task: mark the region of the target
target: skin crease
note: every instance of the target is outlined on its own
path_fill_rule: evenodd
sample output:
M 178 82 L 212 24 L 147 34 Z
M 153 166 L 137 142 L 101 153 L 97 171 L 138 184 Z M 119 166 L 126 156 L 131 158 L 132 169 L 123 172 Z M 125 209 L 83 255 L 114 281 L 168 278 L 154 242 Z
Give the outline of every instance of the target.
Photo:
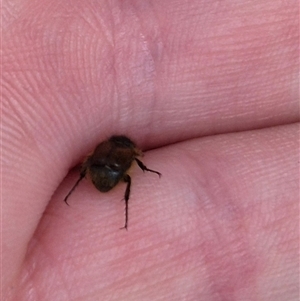
M 299 300 L 299 231 L 299 176 L 298 13 L 296 1 L 174 1 L 30 1 L 3 1 L 2 10 L 2 143 L 2 300 L 127 300 L 231 300 Z M 62 201 L 78 177 L 78 170 L 68 170 L 79 163 L 99 143 L 113 134 L 126 134 L 145 151 L 144 164 L 162 173 L 161 179 L 134 166 L 131 171 L 132 189 L 129 204 L 129 231 L 119 230 L 124 220 L 123 197 L 126 185 L 122 183 L 108 193 L 100 193 L 88 181 L 83 180 L 69 199 L 70 208 Z

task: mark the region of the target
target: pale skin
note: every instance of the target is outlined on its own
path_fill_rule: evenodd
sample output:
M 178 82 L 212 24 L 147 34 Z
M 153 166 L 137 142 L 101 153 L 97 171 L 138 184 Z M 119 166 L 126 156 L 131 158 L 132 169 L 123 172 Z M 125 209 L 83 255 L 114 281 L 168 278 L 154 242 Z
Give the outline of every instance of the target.
M 3 2 L 2 37 L 3 41 L 2 136 L 2 300 L 127 300 L 235 300 L 298 300 L 299 296 L 299 226 L 299 175 L 298 14 L 296 1 L 249 1 L 244 3 L 229 1 L 72 1 L 31 1 Z M 70 207 L 62 201 L 79 176 L 78 169 L 72 170 L 100 142 L 113 134 L 127 134 L 146 153 L 142 160 L 146 166 L 162 173 L 161 179 L 150 173 L 144 173 L 135 165 L 129 173 L 132 179 L 128 231 L 120 230 L 124 222 L 124 205 L 121 201 L 127 184 L 121 183 L 108 193 L 99 193 L 88 180 L 83 180 L 68 200 Z

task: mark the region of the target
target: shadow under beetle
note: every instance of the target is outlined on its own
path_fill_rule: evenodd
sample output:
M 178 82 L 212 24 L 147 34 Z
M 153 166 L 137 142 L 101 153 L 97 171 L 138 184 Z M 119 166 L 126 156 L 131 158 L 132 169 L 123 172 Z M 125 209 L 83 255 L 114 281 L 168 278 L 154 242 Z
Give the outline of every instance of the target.
M 125 223 L 123 228 L 128 229 L 128 203 L 130 194 L 131 182 L 131 178 L 127 173 L 133 162 L 136 161 L 138 165 L 144 172 L 147 171 L 158 174 L 161 178 L 161 173 L 147 168 L 137 157 L 143 155 L 142 151 L 136 147 L 135 143 L 125 136 L 119 135 L 121 136 L 113 136 L 107 140 L 99 144 L 91 155 L 87 156 L 81 166 L 80 177 L 67 195 L 64 200 L 67 205 L 69 205 L 67 201 L 69 197 L 82 179 L 85 178 L 90 179 L 97 189 L 102 192 L 107 192 L 117 185 L 121 180 L 127 183 L 124 197 L 125 201 Z

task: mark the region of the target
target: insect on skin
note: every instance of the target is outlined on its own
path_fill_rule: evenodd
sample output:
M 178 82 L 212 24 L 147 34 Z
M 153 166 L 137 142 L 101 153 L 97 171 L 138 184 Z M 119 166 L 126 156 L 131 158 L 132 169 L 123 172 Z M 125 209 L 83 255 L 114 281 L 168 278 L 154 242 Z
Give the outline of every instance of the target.
M 107 192 L 117 185 L 121 180 L 127 183 L 124 197 L 125 201 L 125 224 L 123 228 L 128 229 L 128 203 L 130 194 L 131 182 L 131 178 L 127 173 L 134 160 L 143 171 L 143 172 L 147 171 L 158 174 L 161 178 L 161 173 L 147 168 L 137 157 L 143 155 L 142 151 L 136 147 L 135 143 L 125 136 L 119 135 L 121 136 L 113 136 L 107 140 L 99 144 L 95 149 L 93 153 L 86 158 L 82 164 L 79 178 L 64 200 L 67 205 L 69 205 L 67 201 L 69 197 L 82 179 L 85 178 L 90 179 L 97 189 L 102 192 Z

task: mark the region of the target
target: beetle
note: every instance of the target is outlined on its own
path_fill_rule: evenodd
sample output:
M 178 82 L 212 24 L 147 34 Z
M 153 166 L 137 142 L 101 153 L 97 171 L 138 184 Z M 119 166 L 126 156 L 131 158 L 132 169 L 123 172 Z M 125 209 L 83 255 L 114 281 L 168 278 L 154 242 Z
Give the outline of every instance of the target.
M 69 205 L 67 201 L 69 197 L 83 178 L 89 179 L 100 192 L 108 192 L 117 185 L 120 181 L 124 181 L 127 184 L 124 196 L 125 204 L 125 223 L 123 228 L 128 229 L 128 207 L 131 185 L 131 178 L 127 173 L 134 160 L 143 171 L 143 172 L 148 171 L 157 174 L 160 178 L 162 173 L 148 168 L 136 157 L 143 156 L 142 152 L 131 139 L 123 135 L 113 135 L 109 139 L 98 144 L 93 153 L 85 158 L 81 166 L 80 175 L 78 180 L 63 200 L 68 205 Z

